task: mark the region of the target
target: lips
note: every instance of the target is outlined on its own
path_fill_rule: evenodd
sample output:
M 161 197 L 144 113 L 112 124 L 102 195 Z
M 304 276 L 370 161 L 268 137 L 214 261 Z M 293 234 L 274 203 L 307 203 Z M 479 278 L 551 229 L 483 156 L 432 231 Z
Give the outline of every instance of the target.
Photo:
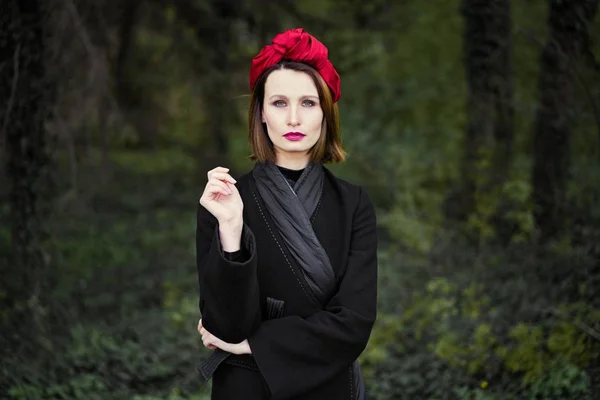
M 289 132 L 284 135 L 284 137 L 287 139 L 291 141 L 297 141 L 302 139 L 305 135 L 299 132 Z

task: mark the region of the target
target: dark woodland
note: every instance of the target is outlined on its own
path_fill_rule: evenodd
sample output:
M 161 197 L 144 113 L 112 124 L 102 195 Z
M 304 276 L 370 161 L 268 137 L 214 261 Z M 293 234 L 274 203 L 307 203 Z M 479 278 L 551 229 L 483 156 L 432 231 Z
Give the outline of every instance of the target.
M 252 57 L 278 32 L 300 26 L 324 42 L 342 79 L 341 117 L 344 149 L 349 153 L 346 163 L 328 166 L 337 176 L 366 187 L 377 209 L 379 245 L 379 313 L 369 344 L 360 359 L 369 399 L 557 399 L 600 400 L 600 0 L 302 0 L 298 1 L 234 0 L 1 0 L 0 9 L 0 399 L 59 399 L 208 400 L 211 384 L 202 385 L 196 368 L 209 354 L 196 330 L 199 314 L 194 242 L 197 204 L 210 169 L 226 165 L 236 177 L 252 168 L 247 140 L 248 72 Z

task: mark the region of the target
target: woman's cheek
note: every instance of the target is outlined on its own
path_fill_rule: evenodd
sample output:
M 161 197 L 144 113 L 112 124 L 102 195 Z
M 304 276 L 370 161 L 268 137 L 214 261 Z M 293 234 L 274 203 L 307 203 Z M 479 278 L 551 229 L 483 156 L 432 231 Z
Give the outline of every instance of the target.
M 318 135 L 320 135 L 321 129 L 324 122 L 322 116 L 321 117 L 315 118 L 313 129 L 316 133 Z

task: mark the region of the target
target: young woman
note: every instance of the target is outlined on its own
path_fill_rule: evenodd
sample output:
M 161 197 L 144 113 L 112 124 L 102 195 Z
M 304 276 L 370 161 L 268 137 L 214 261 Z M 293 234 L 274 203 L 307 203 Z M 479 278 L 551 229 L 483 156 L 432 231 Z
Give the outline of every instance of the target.
M 344 154 L 341 145 L 337 104 L 340 94 L 339 76 L 328 58 L 327 47 L 300 28 L 280 33 L 253 59 L 250 72 L 251 101 L 249 111 L 249 138 L 255 167 L 237 181 L 222 166 L 209 171 L 207 184 L 201 197 L 197 220 L 197 262 L 199 277 L 201 319 L 198 326 L 205 347 L 216 350 L 199 369 L 206 380 L 213 376 L 212 399 L 298 399 L 364 399 L 364 383 L 356 360 L 366 346 L 376 315 L 377 261 L 376 219 L 374 209 L 364 188 L 335 177 L 323 164 L 344 161 Z

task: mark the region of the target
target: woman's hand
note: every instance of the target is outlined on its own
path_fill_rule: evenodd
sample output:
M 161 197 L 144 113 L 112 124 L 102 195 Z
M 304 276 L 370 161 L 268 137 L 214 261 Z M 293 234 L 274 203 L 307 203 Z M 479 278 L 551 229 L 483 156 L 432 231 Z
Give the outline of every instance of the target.
M 207 173 L 208 180 L 203 193 L 199 201 L 218 221 L 220 225 L 226 225 L 241 222 L 243 211 L 243 202 L 237 189 L 235 186 L 236 180 L 228 174 L 229 168 L 218 167 L 211 170 Z
M 203 343 L 206 348 L 213 350 L 218 348 L 227 352 L 238 355 L 243 354 L 252 354 L 247 339 L 237 344 L 233 344 L 225 342 L 208 332 L 202 325 L 202 321 L 200 318 L 198 325 L 198 332 L 201 334 Z

